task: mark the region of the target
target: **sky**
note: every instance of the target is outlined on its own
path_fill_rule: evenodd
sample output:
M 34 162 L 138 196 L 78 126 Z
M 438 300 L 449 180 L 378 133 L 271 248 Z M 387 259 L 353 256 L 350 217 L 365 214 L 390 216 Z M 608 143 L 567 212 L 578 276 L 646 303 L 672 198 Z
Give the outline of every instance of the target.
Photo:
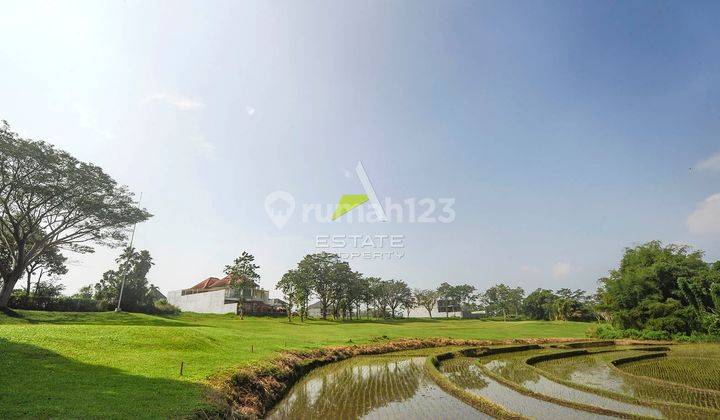
M 652 240 L 691 245 L 706 252 L 707 260 L 720 259 L 720 24 L 720 2 L 361 1 L 262 1 L 112 1 L 62 2 L 4 1 L 0 18 L 0 114 L 22 137 L 45 140 L 104 170 L 139 195 L 153 217 L 136 228 L 135 247 L 149 250 L 155 261 L 148 280 L 165 291 L 189 287 L 207 277 L 216 276 L 243 251 L 251 252 L 260 266 L 261 286 L 269 289 L 306 254 L 319 251 L 380 253 L 383 257 L 346 255 L 352 267 L 368 275 L 404 280 L 413 287 L 432 288 L 442 282 L 469 283 L 482 290 L 501 282 L 526 289 L 571 287 L 595 291 L 597 280 L 619 264 L 624 248 Z M 332 208 L 343 194 L 364 194 L 357 163 L 363 166 L 381 204 L 394 209 L 387 222 L 357 219 L 373 212 L 368 202 L 336 221 L 313 217 L 312 208 Z M 71 255 L 70 272 L 62 279 L 69 293 L 99 280 L 104 271 L 114 268 L 119 249 L 98 248 L 93 255 Z M 280 229 L 266 211 L 266 198 L 278 190 L 293 197 L 296 209 Z M 375 247 L 326 248 L 320 238 L 346 238 L 352 234 Z M 384 234 L 397 239 L 399 247 L 378 242 Z

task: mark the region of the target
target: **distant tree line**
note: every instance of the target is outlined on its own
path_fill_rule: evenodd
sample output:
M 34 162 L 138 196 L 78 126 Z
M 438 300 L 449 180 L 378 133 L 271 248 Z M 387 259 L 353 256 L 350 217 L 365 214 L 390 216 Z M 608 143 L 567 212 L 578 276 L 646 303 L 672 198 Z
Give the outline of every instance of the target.
M 348 319 L 371 318 L 394 318 L 401 315 L 410 316 L 410 311 L 418 307 L 426 311 L 431 318 L 434 313 L 444 313 L 447 318 L 452 314 L 466 316 L 495 317 L 506 319 L 570 320 L 585 321 L 593 319 L 594 299 L 581 290 L 560 289 L 556 292 L 545 289 L 538 289 L 526 297 L 522 288 L 498 284 L 480 293 L 474 286 L 467 284 L 453 285 L 443 281 L 436 289 L 411 289 L 405 281 L 367 276 L 352 270 L 348 262 L 344 261 L 336 254 L 324 252 L 307 255 L 292 269 L 285 273 L 275 287 L 284 294 L 288 319 L 292 320 L 292 313 L 298 314 L 302 322 L 307 318 L 309 303 L 314 299 L 318 301 L 321 318 Z

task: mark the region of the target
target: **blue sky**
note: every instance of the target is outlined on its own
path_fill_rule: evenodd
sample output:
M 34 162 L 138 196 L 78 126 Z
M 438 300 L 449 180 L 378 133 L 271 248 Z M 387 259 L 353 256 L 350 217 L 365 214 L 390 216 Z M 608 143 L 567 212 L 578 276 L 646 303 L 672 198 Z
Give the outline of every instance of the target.
M 596 280 L 617 265 L 624 247 L 653 239 L 690 244 L 707 251 L 708 259 L 720 259 L 720 175 L 720 5 L 716 2 L 311 2 L 22 2 L 5 3 L 0 18 L 0 116 L 24 136 L 45 139 L 83 159 L 97 164 L 138 193 L 155 217 L 138 227 L 136 246 L 150 251 L 156 262 L 149 279 L 164 290 L 183 288 L 215 274 L 245 249 L 255 254 L 262 269 L 262 284 L 269 288 L 306 253 L 315 251 L 316 234 L 404 234 L 405 257 L 398 260 L 351 260 L 352 266 L 368 274 L 403 279 L 414 287 L 433 287 L 443 281 L 471 283 L 483 289 L 501 281 L 526 288 L 596 287 Z M 353 168 L 361 160 L 380 197 L 394 200 L 454 197 L 456 217 L 453 223 L 303 223 L 298 211 L 283 229 L 277 229 L 265 212 L 264 198 L 276 189 L 290 192 L 298 203 L 336 203 L 341 194 L 363 193 Z M 99 249 L 95 255 L 76 256 L 66 281 L 68 292 L 98 280 L 119 251 Z

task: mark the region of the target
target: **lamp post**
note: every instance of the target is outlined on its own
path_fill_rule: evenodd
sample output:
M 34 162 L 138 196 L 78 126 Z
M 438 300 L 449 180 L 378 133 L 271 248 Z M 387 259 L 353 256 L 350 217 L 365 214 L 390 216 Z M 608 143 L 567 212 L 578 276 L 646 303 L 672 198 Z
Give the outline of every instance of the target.
M 117 306 L 114 312 L 121 312 L 121 303 L 123 295 L 124 290 L 124 286 L 127 274 L 127 270 L 123 270 L 120 293 L 119 294 Z M 131 237 L 129 244 L 129 249 L 132 250 L 137 223 L 135 223 L 132 230 Z M 142 191 L 139 198 L 138 205 L 140 205 L 142 198 Z M 128 255 L 128 260 L 132 256 Z

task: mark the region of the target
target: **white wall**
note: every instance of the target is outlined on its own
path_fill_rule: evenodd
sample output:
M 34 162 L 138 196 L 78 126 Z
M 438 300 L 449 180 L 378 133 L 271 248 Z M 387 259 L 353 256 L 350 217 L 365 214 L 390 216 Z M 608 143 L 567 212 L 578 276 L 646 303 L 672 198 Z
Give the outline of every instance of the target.
M 418 307 L 410 310 L 409 318 L 428 318 L 429 316 L 428 311 L 423 307 Z M 451 312 L 447 314 L 444 312 L 438 312 L 436 304 L 432 311 L 432 318 L 446 318 L 449 314 L 449 317 L 462 317 L 462 312 Z M 407 316 L 407 312 L 403 311 L 403 316 Z
M 181 290 L 169 291 L 167 295 L 167 302 L 178 307 L 183 311 L 188 312 L 224 314 L 227 313 L 235 313 L 237 305 L 234 303 L 225 304 L 225 290 L 220 290 L 208 292 L 183 295 Z

